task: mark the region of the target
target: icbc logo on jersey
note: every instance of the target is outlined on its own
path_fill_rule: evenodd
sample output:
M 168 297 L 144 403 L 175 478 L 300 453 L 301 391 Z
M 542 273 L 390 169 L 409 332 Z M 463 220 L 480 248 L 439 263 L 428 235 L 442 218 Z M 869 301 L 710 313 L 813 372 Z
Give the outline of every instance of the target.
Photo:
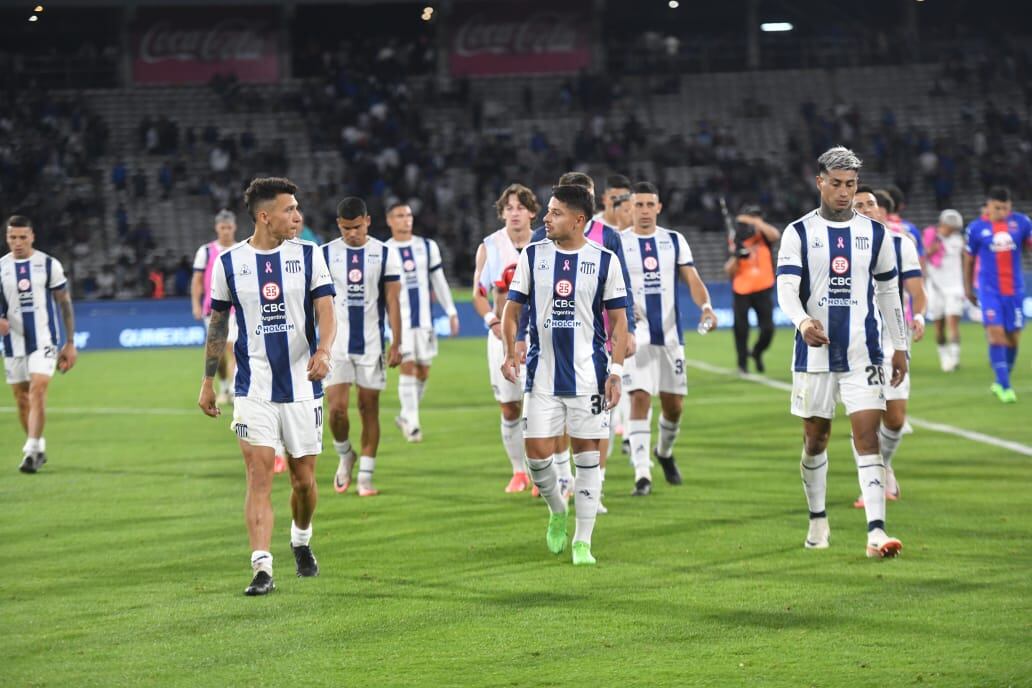
M 563 279 L 556 282 L 555 288 L 557 295 L 564 297 L 568 296 L 573 292 L 573 284 L 568 280 Z
M 17 285 L 18 291 L 23 292 L 29 291 L 31 287 L 31 282 L 28 278 L 23 278 L 18 280 Z
M 644 258 L 643 263 L 645 269 L 651 271 L 655 271 L 658 267 L 658 261 L 655 256 L 649 255 Z
M 362 279 L 362 271 L 358 269 L 351 269 L 348 274 L 348 278 L 350 282 L 360 282 Z
M 833 272 L 839 275 L 846 274 L 849 270 L 849 260 L 843 256 L 837 256 L 831 260 L 831 268 Z
M 411 259 L 406 259 L 403 264 L 403 267 L 406 272 L 412 272 L 415 268 L 415 262 Z
M 279 298 L 280 294 L 280 290 L 279 285 L 273 282 L 270 282 L 263 285 L 262 290 L 263 297 L 267 300 L 271 301 Z

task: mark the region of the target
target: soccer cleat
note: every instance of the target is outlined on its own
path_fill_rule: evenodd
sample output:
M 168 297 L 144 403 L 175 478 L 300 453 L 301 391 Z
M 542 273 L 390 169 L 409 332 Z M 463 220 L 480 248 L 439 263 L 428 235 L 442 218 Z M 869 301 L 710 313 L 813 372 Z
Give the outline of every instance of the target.
M 651 494 L 652 489 L 650 479 L 643 477 L 636 481 L 634 490 L 632 491 L 631 496 L 647 496 Z
M 255 575 L 250 584 L 243 593 L 248 596 L 256 596 L 265 595 L 276 589 L 272 576 L 268 573 L 264 571 L 258 571 Z
M 532 497 L 536 498 L 540 496 L 540 491 L 537 485 L 535 483 L 532 487 L 531 493 Z
M 514 473 L 510 481 L 505 489 L 505 493 L 515 493 L 525 491 L 531 484 L 528 475 L 524 472 L 517 472 L 519 473 Z
M 898 556 L 903 546 L 900 541 L 887 535 L 882 529 L 878 528 L 868 533 L 868 538 L 866 550 L 866 554 L 868 558 L 892 558 Z
M 415 428 L 410 431 L 406 436 L 406 440 L 410 443 L 419 443 L 423 441 L 423 437 L 420 428 Z
M 285 457 L 277 455 L 274 459 L 274 473 L 277 474 L 285 472 L 287 469 L 287 462 Z
M 297 577 L 311 577 L 318 576 L 319 572 L 319 568 L 318 563 L 311 550 L 310 546 L 306 545 L 295 546 L 291 543 L 291 548 L 295 557 Z
M 830 529 L 827 518 L 812 518 L 809 522 L 808 534 L 804 543 L 804 547 L 808 549 L 825 549 L 829 547 L 830 535 Z
M 683 481 L 673 455 L 666 458 L 659 456 L 655 449 L 653 453 L 663 470 L 665 479 L 670 485 L 681 485 Z
M 370 497 L 379 495 L 379 490 L 375 489 L 372 484 L 371 481 L 364 485 L 360 480 L 357 490 L 358 497 Z
M 597 509 L 596 514 L 600 515 L 608 513 L 608 509 L 604 505 L 600 499 L 597 503 Z
M 887 500 L 894 501 L 899 501 L 901 493 L 898 481 L 897 482 L 893 469 L 886 467 L 886 481 L 885 496 Z
M 567 512 L 551 513 L 549 519 L 546 534 L 546 541 L 549 551 L 554 554 L 560 554 L 566 549 L 567 539 Z
M 32 454 L 26 454 L 23 459 L 22 463 L 20 464 L 19 469 L 22 473 L 32 474 L 36 473 L 47 461 L 45 453 L 41 452 L 37 452 Z
M 342 494 L 346 492 L 352 481 L 352 474 L 354 465 L 356 461 L 356 456 L 353 450 L 348 452 L 347 456 L 340 459 L 339 466 L 334 477 L 334 488 L 336 492 Z
M 1015 392 L 1012 388 L 1004 388 L 998 383 L 993 383 L 990 387 L 990 391 L 997 396 L 998 399 L 1003 403 L 1015 403 L 1017 400 Z
M 621 443 L 621 450 L 623 454 L 630 455 L 631 453 L 631 448 L 629 439 L 624 438 Z
M 754 352 L 750 355 L 754 362 L 757 373 L 761 374 L 765 373 L 765 367 L 762 358 L 762 353 Z
M 596 565 L 596 559 L 592 556 L 589 543 L 579 541 L 572 543 L 572 562 L 574 566 L 592 565 Z
M 865 506 L 865 504 L 863 496 L 861 494 L 854 502 L 852 506 L 857 509 L 863 509 Z M 887 492 L 886 494 L 887 498 L 888 496 Z

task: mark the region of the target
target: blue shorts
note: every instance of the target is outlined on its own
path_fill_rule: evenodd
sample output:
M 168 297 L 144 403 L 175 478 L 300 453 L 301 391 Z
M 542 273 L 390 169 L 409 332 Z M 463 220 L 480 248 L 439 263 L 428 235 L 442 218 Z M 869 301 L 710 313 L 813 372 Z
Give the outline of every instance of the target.
M 1018 294 L 1011 296 L 1005 296 L 983 292 L 979 294 L 982 313 L 982 321 L 984 326 L 1002 326 L 1007 333 L 1023 330 L 1023 313 L 1022 308 L 1024 300 L 1024 294 Z

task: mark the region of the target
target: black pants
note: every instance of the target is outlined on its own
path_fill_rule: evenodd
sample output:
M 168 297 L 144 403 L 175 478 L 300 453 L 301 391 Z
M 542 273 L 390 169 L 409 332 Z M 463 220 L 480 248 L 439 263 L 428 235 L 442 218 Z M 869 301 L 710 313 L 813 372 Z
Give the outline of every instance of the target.
M 774 287 L 749 294 L 742 294 L 734 293 L 733 298 L 734 320 L 734 332 L 739 368 L 745 368 L 750 354 L 760 355 L 770 346 L 774 333 L 774 327 L 772 315 Z M 748 316 L 750 308 L 756 311 L 759 328 L 759 337 L 751 352 L 748 346 L 749 329 L 749 320 Z

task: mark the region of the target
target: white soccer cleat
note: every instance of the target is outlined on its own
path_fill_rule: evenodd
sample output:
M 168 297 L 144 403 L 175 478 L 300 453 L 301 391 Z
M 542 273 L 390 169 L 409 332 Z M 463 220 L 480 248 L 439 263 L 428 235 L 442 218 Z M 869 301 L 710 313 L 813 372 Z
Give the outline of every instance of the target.
M 827 518 L 815 518 L 810 519 L 808 533 L 804 545 L 806 549 L 825 549 L 829 547 L 830 535 L 830 529 Z
M 335 474 L 334 481 L 334 488 L 336 492 L 342 494 L 347 491 L 352 481 L 353 468 L 358 458 L 353 450 L 348 452 L 348 455 L 340 459 L 338 469 Z
M 886 468 L 886 482 L 885 495 L 887 500 L 898 501 L 901 495 L 899 484 L 895 476 L 894 471 L 890 468 Z
M 869 532 L 866 550 L 866 554 L 868 558 L 892 558 L 898 556 L 903 546 L 901 542 L 897 539 L 889 536 L 880 528 Z

